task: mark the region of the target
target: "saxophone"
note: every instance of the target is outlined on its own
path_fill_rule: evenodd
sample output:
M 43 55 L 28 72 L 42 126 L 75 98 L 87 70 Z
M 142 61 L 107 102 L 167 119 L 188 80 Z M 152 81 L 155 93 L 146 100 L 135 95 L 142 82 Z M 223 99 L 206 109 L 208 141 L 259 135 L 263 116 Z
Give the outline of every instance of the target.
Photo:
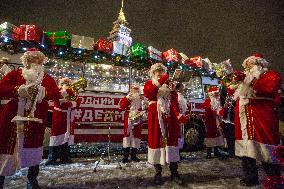
M 71 89 L 75 94 L 75 96 L 68 96 L 67 95 L 66 100 L 74 101 L 78 99 L 79 91 L 81 89 L 85 89 L 87 86 L 87 80 L 83 77 L 80 78 L 80 79 L 76 81 L 72 84 L 70 85 L 69 89 Z

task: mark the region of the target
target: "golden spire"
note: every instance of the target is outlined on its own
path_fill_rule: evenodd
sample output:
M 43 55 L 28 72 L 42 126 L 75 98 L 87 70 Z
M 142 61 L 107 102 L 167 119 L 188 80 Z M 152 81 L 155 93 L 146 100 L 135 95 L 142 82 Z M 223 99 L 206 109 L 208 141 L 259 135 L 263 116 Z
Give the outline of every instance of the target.
M 121 8 L 119 14 L 118 18 L 118 22 L 121 24 L 125 24 L 123 25 L 127 24 L 127 23 L 123 10 L 124 4 L 124 0 L 122 0 Z

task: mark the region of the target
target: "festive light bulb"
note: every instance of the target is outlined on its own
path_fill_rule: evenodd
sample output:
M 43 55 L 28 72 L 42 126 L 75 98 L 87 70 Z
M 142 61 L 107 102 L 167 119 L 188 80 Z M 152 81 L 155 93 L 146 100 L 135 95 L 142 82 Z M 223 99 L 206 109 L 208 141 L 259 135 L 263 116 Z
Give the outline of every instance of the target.
M 3 40 L 6 44 L 9 40 L 9 38 L 5 36 L 4 35 L 4 40 Z

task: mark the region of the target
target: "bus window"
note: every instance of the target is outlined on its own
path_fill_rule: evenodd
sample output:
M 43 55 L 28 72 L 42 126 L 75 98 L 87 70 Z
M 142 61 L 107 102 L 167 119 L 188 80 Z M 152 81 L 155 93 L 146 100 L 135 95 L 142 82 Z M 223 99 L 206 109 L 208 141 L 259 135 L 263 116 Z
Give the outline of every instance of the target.
M 201 81 L 201 77 L 199 76 L 192 76 L 189 80 L 188 82 L 184 82 L 185 88 L 185 97 L 187 97 L 187 99 L 200 99 L 204 98 L 203 91 L 202 83 Z

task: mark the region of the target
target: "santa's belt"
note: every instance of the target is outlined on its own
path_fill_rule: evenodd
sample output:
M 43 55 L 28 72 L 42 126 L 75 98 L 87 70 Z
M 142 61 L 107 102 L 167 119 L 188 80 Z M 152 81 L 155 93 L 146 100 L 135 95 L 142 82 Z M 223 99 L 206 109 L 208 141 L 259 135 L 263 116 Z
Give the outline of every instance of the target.
M 1 105 L 9 104 L 7 103 L 10 102 L 10 100 L 1 100 Z
M 157 101 L 150 101 L 149 104 L 150 105 L 154 103 L 157 103 Z
M 55 107 L 54 106 L 54 110 L 56 110 L 62 112 L 66 112 L 67 114 L 68 110 L 65 110 Z

